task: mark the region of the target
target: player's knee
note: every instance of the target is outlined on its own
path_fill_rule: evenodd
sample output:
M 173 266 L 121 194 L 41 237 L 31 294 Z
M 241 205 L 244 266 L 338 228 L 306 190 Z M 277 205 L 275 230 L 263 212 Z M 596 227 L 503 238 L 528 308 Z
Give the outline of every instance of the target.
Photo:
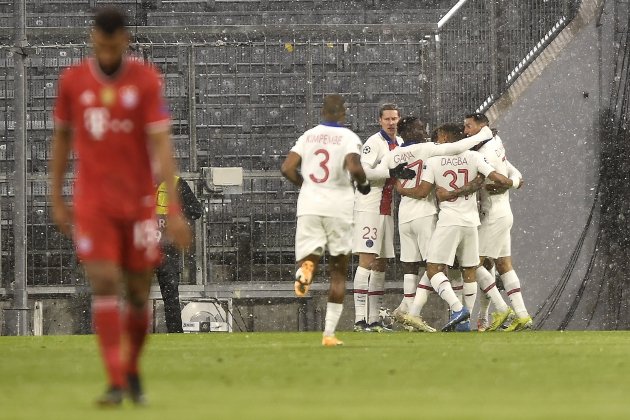
M 502 274 L 506 273 L 512 270 L 513 270 L 511 259 L 512 258 L 506 257 L 502 257 L 504 258 L 499 258 L 496 262 L 496 266 L 499 273 Z
M 118 295 L 121 279 L 121 272 L 115 267 L 108 264 L 90 263 L 85 265 L 87 276 L 94 294 L 98 296 L 113 295 Z
M 387 260 L 383 258 L 375 258 L 373 261 L 371 269 L 374 271 L 383 272 L 385 272 L 387 264 Z
M 444 265 L 433 264 L 429 263 L 427 266 L 427 270 L 426 271 L 427 275 L 430 279 L 435 275 L 440 272 L 444 271 Z
M 359 256 L 359 266 L 366 269 L 371 270 L 374 262 L 376 258 L 376 255 L 372 254 L 360 253 Z
M 403 274 L 418 274 L 418 272 L 420 268 L 420 263 L 414 262 L 403 262 L 402 264 Z

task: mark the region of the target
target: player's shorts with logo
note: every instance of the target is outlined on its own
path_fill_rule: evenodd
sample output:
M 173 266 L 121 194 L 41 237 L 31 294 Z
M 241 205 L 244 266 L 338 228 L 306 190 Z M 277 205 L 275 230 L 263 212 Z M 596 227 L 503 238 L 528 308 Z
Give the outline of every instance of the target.
M 499 218 L 490 220 L 482 220 L 478 230 L 479 234 L 479 247 L 480 255 L 496 259 L 497 258 L 511 256 L 511 230 L 513 223 L 513 215 L 510 214 Z
M 435 228 L 437 219 L 437 215 L 431 215 L 423 217 L 419 217 L 408 222 L 399 224 L 400 246 L 400 261 L 405 262 L 416 262 L 425 260 L 427 255 L 429 241 Z
M 327 248 L 330 255 L 334 256 L 351 254 L 352 244 L 352 223 L 340 218 L 312 215 L 303 215 L 297 217 L 297 224 L 295 240 L 295 250 L 296 260 L 298 261 L 311 254 L 322 255 Z
M 82 262 L 93 261 L 105 261 L 114 262 L 125 270 L 132 272 L 142 272 L 156 267 L 161 260 L 158 238 L 157 222 L 153 208 L 147 208 L 146 212 L 136 219 L 121 219 L 105 214 L 96 210 L 75 212 L 75 220 L 74 241 L 78 257 Z
M 392 216 L 360 211 L 354 211 L 354 235 L 352 251 L 355 253 L 368 253 L 375 254 L 380 258 L 395 258 L 394 247 L 394 220 Z
M 428 249 L 427 262 L 431 263 L 453 265 L 456 255 L 461 267 L 473 267 L 479 264 L 478 232 L 477 227 L 463 226 L 437 226 L 430 240 Z

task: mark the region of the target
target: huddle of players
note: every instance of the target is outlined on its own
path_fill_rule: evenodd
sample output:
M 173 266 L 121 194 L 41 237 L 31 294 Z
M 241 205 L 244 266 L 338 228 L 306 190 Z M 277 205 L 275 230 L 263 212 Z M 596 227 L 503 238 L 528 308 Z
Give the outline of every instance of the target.
M 329 267 L 331 279 L 322 344 L 327 347 L 344 344 L 334 335 L 342 310 L 349 256 L 352 251 L 360 256 L 354 279 L 355 331 L 386 331 L 379 319 L 384 293 L 386 261 L 394 256 L 393 189 L 402 196 L 399 217 L 405 297 L 394 313 L 395 318 L 410 328 L 422 331 L 436 331 L 420 318 L 422 307 L 433 289 L 449 304 L 452 315 L 442 331 L 470 331 L 468 320 L 476 299 L 478 284 L 496 307 L 489 331 L 507 323 L 506 330 L 531 328 L 531 320 L 523 304 L 517 277 L 511 268 L 509 232 L 512 222 L 507 189 L 522 186 L 521 174 L 507 162 L 501 140 L 488 128 L 485 116 L 478 114 L 466 117 L 466 130 L 455 124 L 446 124 L 436 130 L 435 143 L 426 141 L 425 125 L 415 117 L 401 119 L 397 107 L 391 104 L 382 106 L 379 115 L 381 129 L 362 145 L 356 134 L 341 125 L 345 119 L 346 108 L 342 96 L 334 94 L 324 97 L 321 124 L 305 132 L 290 151 L 281 168 L 282 174 L 300 189 L 297 208 L 296 259 L 299 268 L 296 273 L 295 293 L 302 297 L 308 292 L 321 257 L 327 247 L 331 256 Z M 494 278 L 480 263 L 480 256 L 495 259 L 516 313 L 504 302 L 494 282 Z M 463 271 L 464 285 L 453 287 L 444 273 L 447 267 L 454 265 L 456 256 Z M 476 196 L 480 188 L 482 192 L 482 209 L 485 224 L 481 228 Z M 427 263 L 427 271 L 420 275 L 422 261 Z M 459 299 L 454 289 L 463 290 L 463 299 Z M 492 155 L 488 161 L 481 153 Z
M 467 114 L 464 125 L 444 124 L 435 131 L 431 142 L 427 142 L 423 122 L 413 117 L 398 119 L 398 111 L 393 105 L 385 105 L 380 114 L 381 131 L 368 139 L 363 146 L 361 162 L 373 187 L 368 196 L 357 196 L 355 203 L 355 227 L 353 252 L 359 253 L 359 264 L 354 277 L 355 301 L 355 331 L 381 331 L 388 330 L 379 321 L 384 285 L 385 260 L 393 257 L 393 218 L 391 206 L 393 188 L 402 196 L 399 208 L 399 228 L 404 279 L 404 298 L 393 314 L 395 319 L 411 329 L 430 332 L 436 331 L 422 320 L 420 313 L 431 292 L 435 291 L 449 305 L 451 316 L 442 331 L 470 331 L 469 317 L 476 300 L 478 286 L 483 290 L 478 326 L 478 331 L 493 330 L 516 331 L 531 328 L 532 322 L 523 302 L 518 278 L 512 267 L 510 231 L 513 221 L 509 200 L 509 189 L 522 186 L 522 175 L 507 161 L 501 139 L 489 129 L 487 118 L 482 114 Z M 494 261 L 514 310 L 506 304 L 496 286 L 493 276 L 483 265 Z M 409 172 L 400 172 L 397 179 L 387 177 L 383 170 L 388 168 L 399 169 L 404 166 Z M 362 253 L 371 253 L 376 264 L 362 265 Z M 490 300 L 496 309 L 489 323 L 487 314 Z M 481 202 L 481 221 L 476 201 L 479 189 Z M 396 121 L 397 132 L 391 132 L 391 121 Z M 426 262 L 426 271 L 421 268 L 421 262 Z M 388 111 L 393 120 L 387 120 Z

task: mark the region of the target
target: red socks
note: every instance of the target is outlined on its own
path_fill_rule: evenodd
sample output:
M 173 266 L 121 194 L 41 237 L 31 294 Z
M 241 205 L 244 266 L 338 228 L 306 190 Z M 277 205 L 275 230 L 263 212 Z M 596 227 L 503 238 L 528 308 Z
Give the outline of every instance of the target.
M 118 297 L 116 296 L 93 296 L 92 303 L 93 329 L 97 335 L 102 356 L 108 376 L 111 387 L 125 388 L 125 379 L 121 357 L 121 338 L 122 328 Z
M 94 296 L 92 302 L 93 326 L 94 330 L 97 335 L 100 349 L 111 387 L 126 388 L 126 374 L 138 375 L 138 361 L 148 332 L 150 316 L 148 306 L 138 309 L 132 306 L 127 306 L 122 320 L 118 296 Z
M 150 316 L 150 311 L 148 306 L 139 309 L 129 305 L 126 312 L 125 327 L 125 331 L 127 335 L 128 343 L 128 350 L 126 372 L 128 374 L 138 374 L 138 361 L 148 333 Z

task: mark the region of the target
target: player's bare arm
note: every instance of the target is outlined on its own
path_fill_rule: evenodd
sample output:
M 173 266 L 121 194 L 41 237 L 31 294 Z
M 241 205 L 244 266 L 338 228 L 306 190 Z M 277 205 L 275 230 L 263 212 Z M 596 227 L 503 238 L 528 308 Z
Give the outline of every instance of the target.
M 490 195 L 499 195 L 504 193 L 510 189 L 518 189 L 522 188 L 525 183 L 520 172 L 507 160 L 505 161 L 508 171 L 507 177 L 512 180 L 512 184 L 510 187 L 500 186 L 496 184 L 488 184 L 484 187 Z
M 513 181 L 510 179 L 495 171 L 493 171 L 488 175 L 488 179 L 492 180 L 495 184 L 501 187 L 508 188 L 509 188 L 513 185 Z
M 520 171 L 515 167 L 507 160 L 505 161 L 508 171 L 508 177 L 513 180 L 513 188 L 519 189 L 523 187 L 525 182 L 524 181 L 523 177 Z
M 173 156 L 173 151 L 169 130 L 164 130 L 149 134 L 152 147 L 153 158 L 160 169 L 160 174 L 166 185 L 170 208 L 168 214 L 167 233 L 177 247 L 184 249 L 190 246 L 192 236 L 190 227 L 182 214 L 175 180 L 176 170 L 176 165 Z
M 436 196 L 439 202 L 450 200 L 463 196 L 467 196 L 479 190 L 483 185 L 485 178 L 482 174 L 478 174 L 472 181 L 470 181 L 461 187 L 451 191 L 449 191 L 442 187 L 436 187 Z
M 352 153 L 347 155 L 346 155 L 344 164 L 346 169 L 350 174 L 352 178 L 356 183 L 358 191 L 365 195 L 369 193 L 371 188 L 362 165 L 361 166 L 360 158 L 359 154 Z
M 399 180 L 395 183 L 397 191 L 400 195 L 416 199 L 422 199 L 426 198 L 431 191 L 433 184 L 426 181 L 422 181 L 418 186 L 411 188 L 404 188 Z
M 293 152 L 289 152 L 283 163 L 281 167 L 281 172 L 284 177 L 297 187 L 301 187 L 303 182 L 303 178 L 298 169 L 299 169 L 301 162 L 301 156 L 297 153 Z
M 67 236 L 71 236 L 72 230 L 71 226 L 72 222 L 72 216 L 70 208 L 65 201 L 63 197 L 63 184 L 68 164 L 69 157 L 72 147 L 72 132 L 69 126 L 63 125 L 57 125 L 55 128 L 52 141 L 51 186 L 52 217 L 54 222 L 62 233 Z

